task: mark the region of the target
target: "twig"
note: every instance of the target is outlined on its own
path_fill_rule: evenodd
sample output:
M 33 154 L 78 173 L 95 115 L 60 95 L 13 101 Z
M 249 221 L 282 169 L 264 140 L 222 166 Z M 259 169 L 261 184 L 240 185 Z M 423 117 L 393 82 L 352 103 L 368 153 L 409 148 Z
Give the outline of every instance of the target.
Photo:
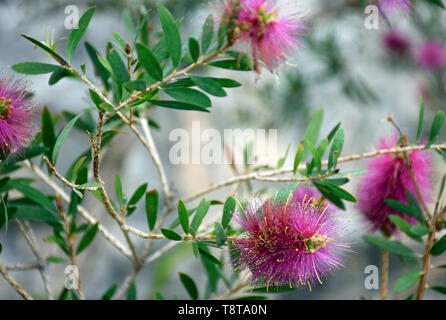
M 49 176 L 40 169 L 32 164 L 32 162 L 28 160 L 24 161 L 24 165 L 30 169 L 37 177 L 51 188 L 55 193 L 60 195 L 61 199 L 68 203 L 70 202 L 70 197 L 62 188 L 49 178 Z M 107 240 L 116 248 L 126 256 L 126 257 L 131 258 L 132 254 L 129 249 L 124 246 L 110 231 L 101 224 L 99 224 L 98 230 L 104 237 Z M 96 218 L 82 206 L 77 206 L 77 210 L 80 215 L 91 225 L 99 223 L 98 219 Z
M 34 300 L 30 294 L 26 292 L 26 290 L 12 278 L 5 268 L 4 266 L 0 265 L 0 272 L 6 281 L 16 290 L 18 294 L 24 298 L 26 300 Z
M 57 178 L 66 185 L 72 189 L 90 191 L 95 191 L 99 189 L 96 187 L 83 187 L 67 180 L 66 178 L 57 171 L 55 167 L 46 156 L 43 156 L 43 158 L 46 163 L 48 167 Z
M 382 261 L 381 280 L 381 300 L 386 300 L 387 298 L 388 280 L 389 260 L 389 251 L 385 250 L 382 250 Z
M 37 269 L 41 269 L 43 266 L 40 264 L 36 262 L 33 263 L 19 264 L 17 264 L 4 266 L 4 268 L 8 271 L 28 271 Z
M 16 218 L 15 220 L 20 230 L 24 236 L 33 253 L 37 260 L 37 264 L 39 265 L 38 271 L 39 269 L 44 286 L 47 298 L 50 300 L 53 300 L 53 294 L 51 288 L 49 284 L 49 278 L 47 272 L 47 264 L 37 247 L 37 241 L 35 237 L 31 227 L 27 221 L 22 222 Z

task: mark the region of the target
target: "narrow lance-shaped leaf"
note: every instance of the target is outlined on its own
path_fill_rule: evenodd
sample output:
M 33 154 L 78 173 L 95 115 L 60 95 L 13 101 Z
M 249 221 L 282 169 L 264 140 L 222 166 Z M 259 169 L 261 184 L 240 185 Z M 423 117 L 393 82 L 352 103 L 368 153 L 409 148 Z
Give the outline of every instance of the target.
M 191 37 L 190 39 L 189 37 L 189 52 L 193 61 L 196 63 L 199 57 L 200 51 L 199 45 L 196 39 Z
M 211 43 L 213 38 L 214 26 L 214 19 L 212 14 L 210 14 L 207 18 L 203 26 L 201 42 L 202 51 L 203 55 L 205 55 Z
M 195 300 L 199 299 L 198 298 L 198 290 L 194 282 L 188 275 L 183 273 L 179 273 L 180 279 L 183 285 L 192 299 Z
M 179 200 L 178 206 L 178 210 L 179 220 L 183 230 L 187 235 L 189 232 L 189 217 L 187 209 L 183 201 L 181 200 Z
M 302 141 L 300 142 L 295 155 L 293 167 L 293 174 L 296 174 L 297 171 L 300 163 L 301 163 L 303 156 L 304 146 L 304 142 Z
M 216 243 L 218 246 L 222 246 L 225 242 L 226 241 L 226 237 L 224 229 L 220 222 L 216 221 L 214 224 L 216 235 Z
M 202 199 L 199 205 L 196 213 L 192 221 L 190 226 L 193 232 L 197 232 L 199 227 L 201 224 L 209 209 L 210 205 L 210 203 L 204 199 Z
M 337 160 L 343 148 L 344 142 L 344 130 L 341 128 L 339 128 L 334 136 L 329 155 L 328 164 L 328 169 L 335 168 L 337 164 Z
M 54 146 L 56 141 L 56 137 L 51 115 L 48 109 L 45 107 L 42 114 L 42 138 L 43 144 L 49 149 L 46 153 L 47 157 L 52 160 L 52 155 Z
M 140 62 L 143 67 L 151 77 L 160 82 L 163 78 L 163 72 L 159 63 L 157 59 L 149 48 L 144 45 L 140 43 L 136 43 L 136 49 L 138 56 L 138 58 Z
M 32 75 L 36 75 L 50 73 L 54 72 L 57 70 L 66 70 L 60 67 L 61 66 L 51 64 L 36 62 L 22 62 L 24 63 L 19 63 L 12 66 L 12 68 L 15 72 L 25 74 Z
M 424 117 L 424 100 L 422 96 L 420 99 L 420 108 L 418 122 L 417 132 L 416 137 L 416 142 L 414 143 L 418 144 L 419 139 L 421 135 L 423 125 Z
M 394 289 L 395 293 L 400 293 L 408 289 L 414 285 L 419 279 L 422 275 L 422 272 L 418 271 L 414 271 L 416 272 L 411 272 L 404 275 L 398 279 L 395 285 Z
M 440 255 L 444 252 L 446 251 L 446 235 L 445 235 L 437 241 L 433 246 L 430 252 L 431 254 L 435 256 Z
M 417 253 L 405 246 L 399 242 L 391 240 L 388 239 L 382 236 L 370 234 L 365 234 L 367 235 L 363 235 L 364 240 L 373 245 L 385 250 L 398 255 L 412 257 L 416 257 Z
M 70 121 L 68 123 L 62 130 L 57 139 L 55 142 L 52 154 L 52 161 L 55 165 L 59 151 L 61 147 L 65 141 L 76 123 L 80 117 L 82 115 L 78 115 Z
M 175 241 L 181 241 L 182 239 L 182 237 L 180 235 L 173 231 L 169 229 L 165 229 L 163 228 L 162 227 L 161 232 L 167 239 Z
M 81 253 L 84 249 L 88 247 L 89 244 L 93 241 L 95 236 L 96 236 L 99 226 L 98 222 L 91 227 L 91 228 L 86 231 L 79 244 L 76 250 L 76 253 L 77 255 Z
M 433 121 L 430 133 L 429 141 L 426 147 L 427 148 L 431 145 L 435 143 L 438 138 L 438 135 L 443 123 L 444 119 L 444 113 L 441 109 L 440 111 L 438 111 Z
M 181 48 L 182 46 L 180 33 L 178 29 L 177 23 L 169 11 L 160 3 L 158 3 L 158 13 L 160 18 L 161 24 L 169 53 L 173 63 L 173 67 L 176 68 L 180 62 L 181 56 Z
M 146 201 L 145 205 L 147 218 L 150 231 L 153 231 L 154 228 L 156 223 L 158 207 L 158 191 L 156 190 L 152 190 L 148 192 L 147 191 L 145 201 Z
M 230 196 L 231 197 L 228 197 L 224 205 L 223 212 L 222 220 L 221 223 L 224 229 L 226 229 L 230 222 L 232 218 L 235 211 L 236 205 L 236 201 L 234 197 Z
M 91 7 L 85 12 L 79 20 L 78 24 L 78 28 L 73 30 L 70 35 L 67 44 L 67 51 L 66 49 L 67 58 L 68 62 L 71 62 L 71 60 L 77 47 L 89 24 L 93 16 L 96 7 Z

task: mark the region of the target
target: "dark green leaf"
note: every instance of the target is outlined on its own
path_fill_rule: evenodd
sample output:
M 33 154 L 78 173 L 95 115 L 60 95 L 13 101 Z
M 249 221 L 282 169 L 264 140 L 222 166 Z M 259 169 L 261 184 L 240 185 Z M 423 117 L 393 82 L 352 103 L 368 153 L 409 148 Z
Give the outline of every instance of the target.
M 228 226 L 231 220 L 236 208 L 236 201 L 234 197 L 230 196 L 231 197 L 228 197 L 224 205 L 222 218 L 221 223 L 224 229 L 226 229 Z
M 220 222 L 216 221 L 214 224 L 216 235 L 216 244 L 219 246 L 223 246 L 226 241 L 226 237 L 224 229 Z
M 147 189 L 148 185 L 146 182 L 145 184 L 141 185 L 134 193 L 130 199 L 127 205 L 128 216 L 132 214 L 133 213 L 135 209 L 135 205 L 141 200 L 145 193 Z
M 97 222 L 96 224 L 92 225 L 84 234 L 76 250 L 76 255 L 80 254 L 83 250 L 87 248 L 94 239 L 98 231 L 99 225 Z
M 181 241 L 182 239 L 182 237 L 180 235 L 173 231 L 168 229 L 163 229 L 162 227 L 161 232 L 167 239 L 169 239 L 175 241 Z
M 418 254 L 409 248 L 405 246 L 399 242 L 390 240 L 382 236 L 370 234 L 365 234 L 367 235 L 363 235 L 364 240 L 373 245 L 381 248 L 395 254 L 403 256 L 418 256 Z
M 178 101 L 162 100 L 149 100 L 149 102 L 155 105 L 168 108 L 186 111 L 192 111 L 211 112 L 206 108 L 205 108 L 195 105 L 182 102 Z
M 206 251 L 201 248 L 199 248 L 199 253 L 213 263 L 222 267 L 223 263 L 215 257 L 210 253 Z
M 32 75 L 36 75 L 50 73 L 54 72 L 57 70 L 64 70 L 64 69 L 57 65 L 47 64 L 48 63 L 30 62 L 22 62 L 24 63 L 19 63 L 12 66 L 12 69 L 16 72 L 24 74 Z
M 200 50 L 198 42 L 196 39 L 191 37 L 190 39 L 189 37 L 189 52 L 193 61 L 196 62 L 197 62 L 198 58 L 199 58 Z
M 433 286 L 431 287 L 428 288 L 435 291 L 446 295 L 446 287 L 442 286 Z
M 135 90 L 137 91 L 144 92 L 146 91 L 146 84 L 144 81 L 140 80 L 136 80 L 132 81 L 126 82 L 122 85 L 130 92 L 131 92 Z
M 182 200 L 179 200 L 178 206 L 178 210 L 179 220 L 181 224 L 183 230 L 187 235 L 189 232 L 189 215 L 185 205 Z
M 42 114 L 42 140 L 44 145 L 48 148 L 48 152 L 46 154 L 49 159 L 52 159 L 52 154 L 56 139 L 54 127 L 51 115 L 48 109 L 45 107 Z
M 70 62 L 78 45 L 88 26 L 93 16 L 96 7 L 91 7 L 85 12 L 79 20 L 78 27 L 77 29 L 73 29 L 73 30 L 70 35 L 67 42 L 67 47 L 66 51 L 67 59 Z
M 334 136 L 329 155 L 328 164 L 328 171 L 332 168 L 336 168 L 337 162 L 337 160 L 342 151 L 344 143 L 344 130 L 340 127 L 336 132 L 335 136 Z
M 122 83 L 128 82 L 130 79 L 129 74 L 127 68 L 121 58 L 119 54 L 116 50 L 112 49 L 109 53 L 107 59 L 110 64 L 113 71 L 113 72 L 118 80 Z
M 11 180 L 9 183 L 12 187 L 21 193 L 27 198 L 33 201 L 54 212 L 57 212 L 57 209 L 51 200 L 44 194 L 38 190 L 22 182 L 15 180 Z
M 418 144 L 419 139 L 421 135 L 423 125 L 424 115 L 424 100 L 422 96 L 420 99 L 420 109 L 419 114 L 417 131 L 416 138 L 416 144 Z
M 101 300 L 111 300 L 116 291 L 118 287 L 116 284 L 114 284 L 105 292 L 101 298 Z
M 189 88 L 183 87 L 176 87 L 172 88 L 168 88 L 164 89 L 164 92 L 178 101 L 181 102 L 205 108 L 211 107 L 211 101 L 208 96 L 201 92 L 197 90 Z
M 204 56 L 205 55 L 212 41 L 214 29 L 214 19 L 211 13 L 207 18 L 203 26 L 201 41 L 202 52 Z
M 138 58 L 141 64 L 150 76 L 154 78 L 155 80 L 160 81 L 163 79 L 163 72 L 159 63 L 157 59 L 150 49 L 144 45 L 140 43 L 136 44 L 137 55 L 138 53 Z
M 103 83 L 107 90 L 111 87 L 110 86 L 108 82 L 108 78 L 110 77 L 110 72 L 103 66 L 99 60 L 98 56 L 99 54 L 97 50 L 89 43 L 85 41 L 85 46 L 88 54 L 91 60 L 97 73 L 100 77 Z
M 182 46 L 180 33 L 176 22 L 169 11 L 165 8 L 163 4 L 158 3 L 158 12 L 164 34 L 164 36 L 169 53 L 172 60 L 174 69 L 177 67 L 181 59 L 181 55 L 182 51 L 181 48 Z
M 198 298 L 198 290 L 194 282 L 188 275 L 183 273 L 179 273 L 180 279 L 183 285 L 192 299 L 195 300 L 199 299 Z
M 432 255 L 437 256 L 443 253 L 446 249 L 446 235 L 445 235 L 437 241 L 433 246 L 430 252 L 431 254 Z
M 78 115 L 70 121 L 67 124 L 62 130 L 56 140 L 54 146 L 52 154 L 52 163 L 55 164 L 57 159 L 58 154 L 61 147 L 67 138 L 74 126 L 77 121 L 80 117 L 82 115 Z
M 156 190 L 152 190 L 146 193 L 145 204 L 146 214 L 149 227 L 150 231 L 153 231 L 154 228 L 156 223 L 157 218 L 158 206 L 158 191 Z
M 62 65 L 65 66 L 69 64 L 59 55 L 52 49 L 50 48 L 45 44 L 31 37 L 24 34 L 22 34 L 20 35 L 42 49 L 46 52 L 50 54 L 50 56 L 51 56 Z
M 300 141 L 302 142 L 300 142 L 295 155 L 293 167 L 293 174 L 296 174 L 297 171 L 300 163 L 301 163 L 303 156 L 304 146 L 304 142 Z
M 190 78 L 199 88 L 208 93 L 215 96 L 219 97 L 223 97 L 227 95 L 225 91 L 222 86 L 218 82 L 213 79 L 209 77 L 190 76 Z
M 410 288 L 411 287 L 418 281 L 422 274 L 423 273 L 419 271 L 415 271 L 415 272 L 408 273 L 399 278 L 396 283 L 394 288 L 394 292 L 396 293 L 400 293 Z
M 441 109 L 440 111 L 438 111 L 433 121 L 430 133 L 429 141 L 426 147 L 427 148 L 431 145 L 435 143 L 437 141 L 439 132 L 442 126 L 444 119 L 444 113 Z
M 134 282 L 130 285 L 130 286 L 128 290 L 127 291 L 126 296 L 126 300 L 135 300 L 137 299 L 137 295 L 136 286 Z
M 204 199 L 202 199 L 199 205 L 196 213 L 191 223 L 190 227 L 193 231 L 197 232 L 199 227 L 201 224 L 209 209 L 210 205 L 210 203 Z

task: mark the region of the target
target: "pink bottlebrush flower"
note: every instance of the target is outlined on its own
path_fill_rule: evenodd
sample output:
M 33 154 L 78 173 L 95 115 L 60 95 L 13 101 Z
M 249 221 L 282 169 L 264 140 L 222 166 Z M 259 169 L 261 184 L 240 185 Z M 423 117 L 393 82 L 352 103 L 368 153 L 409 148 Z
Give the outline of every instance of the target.
M 393 29 L 388 32 L 384 35 L 383 42 L 384 46 L 389 52 L 398 54 L 400 55 L 405 53 L 409 50 L 410 43 L 409 39 L 405 35 L 400 32 L 396 30 Z
M 410 0 L 379 0 L 379 5 L 386 15 L 392 15 L 396 13 L 397 12 L 407 12 L 411 10 L 412 6 L 412 4 Z
M 225 0 L 224 17 L 230 21 L 239 29 L 240 35 L 240 39 L 250 41 L 255 67 L 259 73 L 258 59 L 261 59 L 272 72 L 278 65 L 286 61 L 288 56 L 292 54 L 293 50 L 303 46 L 298 39 L 306 28 L 306 26 L 300 22 L 300 18 L 295 14 L 278 15 L 281 8 L 276 6 L 276 0 Z
M 310 286 L 325 277 L 335 269 L 343 267 L 342 259 L 343 251 L 347 250 L 349 244 L 338 242 L 345 229 L 345 225 L 323 207 L 315 204 L 315 199 L 309 198 L 296 202 L 290 198 L 284 202 L 269 199 L 262 204 L 259 200 L 249 205 L 245 212 L 240 213 L 236 216 L 236 220 L 246 231 L 242 238 L 232 239 L 233 243 L 234 263 L 237 269 L 250 271 L 252 276 L 251 281 L 256 284 L 279 287 L 287 285 L 299 287 L 307 284 Z
M 383 154 L 377 157 L 370 159 L 368 163 L 368 173 L 362 176 L 359 186 L 357 197 L 359 210 L 372 224 L 372 230 L 380 229 L 388 236 L 392 234 L 396 229 L 395 225 L 388 218 L 390 214 L 397 215 L 405 219 L 412 224 L 416 224 L 416 219 L 401 213 L 391 208 L 385 203 L 385 199 L 394 199 L 407 204 L 406 188 L 416 197 L 416 191 L 408 169 L 401 154 L 393 154 Z M 414 175 L 424 200 L 428 203 L 431 189 L 431 179 L 430 175 L 431 165 L 429 151 L 423 150 L 414 150 L 408 153 L 408 157 L 411 162 Z M 380 150 L 394 147 L 398 138 L 396 135 L 388 139 L 381 139 L 379 146 Z
M 445 65 L 446 61 L 446 52 L 444 46 L 440 43 L 434 40 L 428 40 L 418 50 L 416 58 L 417 62 L 422 68 L 432 70 L 439 70 Z
M 10 154 L 14 154 L 19 152 L 31 142 L 35 129 L 34 106 L 30 99 L 29 95 L 26 91 L 26 85 L 23 81 L 15 80 L 10 76 L 6 75 L 0 78 L 0 145 L 2 153 L 2 158 L 6 158 Z
M 321 194 L 317 188 L 303 184 L 299 184 L 293 193 L 292 200 L 293 203 L 302 203 L 305 199 L 307 200 L 311 198 L 315 200 L 315 204 L 327 209 L 328 212 L 333 213 L 337 210 L 335 206 L 329 201 L 325 199 L 321 199 Z

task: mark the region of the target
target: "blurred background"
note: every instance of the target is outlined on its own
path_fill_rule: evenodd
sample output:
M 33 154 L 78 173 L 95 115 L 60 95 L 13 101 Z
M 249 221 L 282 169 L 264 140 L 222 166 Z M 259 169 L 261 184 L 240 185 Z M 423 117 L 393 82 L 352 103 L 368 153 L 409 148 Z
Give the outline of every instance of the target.
M 214 128 L 221 132 L 230 128 L 278 129 L 278 153 L 283 157 L 289 145 L 289 155 L 284 166 L 292 166 L 295 151 L 311 115 L 322 106 L 325 110 L 324 123 L 321 135 L 326 135 L 340 121 L 346 133 L 343 155 L 370 151 L 381 137 L 393 133 L 393 128 L 385 119 L 390 115 L 410 137 L 415 137 L 420 97 L 424 97 L 426 107 L 425 124 L 430 124 L 437 110 L 444 107 L 446 102 L 446 65 L 437 59 L 429 45 L 434 42 L 446 51 L 446 11 L 419 0 L 412 14 L 397 14 L 386 19 L 381 17 L 378 30 L 367 30 L 363 24 L 367 16 L 357 0 L 293 0 L 286 3 L 302 14 L 302 19 L 309 27 L 303 40 L 305 47 L 297 52 L 290 63 L 273 74 L 263 69 L 261 74 L 212 70 L 213 75 L 232 78 L 244 83 L 242 87 L 229 90 L 227 98 L 214 98 L 212 113 L 183 112 L 160 108 L 154 109 L 150 116 L 161 127 L 153 133 L 170 182 L 178 196 L 186 195 L 232 176 L 235 172 L 227 165 L 174 165 L 169 162 L 169 151 L 173 144 L 168 138 L 172 129 L 183 128 L 190 132 L 193 121 L 199 120 L 201 129 Z M 103 51 L 114 30 L 127 40 L 132 38 L 127 27 L 129 16 L 136 21 L 145 9 L 153 9 L 148 24 L 156 30 L 160 26 L 155 10 L 157 1 L 129 0 L 86 1 L 82 0 L 0 0 L 0 71 L 14 64 L 25 61 L 51 62 L 49 58 L 20 36 L 22 32 L 38 39 L 45 39 L 46 31 L 61 41 L 58 50 L 63 53 L 66 39 L 71 31 L 64 28 L 66 5 L 76 5 L 83 12 L 92 5 L 97 5 L 96 13 L 84 38 Z M 345 215 L 351 223 L 349 240 L 355 253 L 346 259 L 345 269 L 328 278 L 310 292 L 306 289 L 271 295 L 271 299 L 377 299 L 380 290 L 366 290 L 364 285 L 366 265 L 380 265 L 380 251 L 361 241 L 361 236 L 367 229 L 354 205 L 349 203 Z M 191 255 L 191 248 L 187 243 L 173 247 L 165 256 L 145 267 L 139 274 L 136 281 L 137 299 L 155 299 L 157 291 L 168 299 L 188 297 L 178 278 L 178 272 L 188 273 L 204 292 L 206 277 L 202 264 Z M 114 139 L 103 158 L 103 176 L 107 185 L 112 187 L 116 171 L 121 173 L 126 193 L 131 194 L 141 184 L 148 182 L 151 189 L 160 187 L 158 174 L 145 150 L 129 131 L 125 130 Z M 78 260 L 84 290 L 90 299 L 97 299 L 113 284 L 120 284 L 131 268 L 130 262 L 99 235 L 89 250 L 82 254 Z M 53 86 L 48 86 L 48 75 L 27 77 L 40 111 L 46 105 L 53 114 L 68 111 L 78 113 L 90 105 L 87 89 L 82 83 L 65 79 Z M 217 1 L 187 0 L 163 1 L 176 17 L 184 17 L 182 31 L 184 35 L 198 35 L 202 24 L 210 12 L 219 15 Z M 11 224 L 7 234 L 0 233 L 3 250 L 0 260 L 3 265 L 32 262 L 32 254 L 15 224 Z M 81 131 L 73 132 L 60 153 L 59 170 L 64 173 L 76 157 L 89 146 L 88 136 Z M 13 276 L 35 296 L 45 294 L 38 271 L 14 271 Z M 88 194 L 85 205 L 121 239 L 121 233 L 95 198 Z M 56 255 L 58 249 L 42 241 L 52 230 L 44 223 L 37 221 L 32 223 L 40 244 L 47 256 Z M 64 265 L 52 264 L 50 270 L 52 287 L 56 295 L 63 289 Z M 391 256 L 390 267 L 391 288 L 396 279 L 409 270 L 398 258 Z M 93 77 L 85 47 L 79 46 L 73 61 L 75 68 L 87 62 L 87 75 Z M 0 277 L 0 299 L 18 299 L 19 295 Z M 146 219 L 142 206 L 130 217 L 129 224 L 146 229 Z M 446 168 L 440 157 L 434 154 L 434 182 L 437 186 Z M 235 189 L 231 186 L 207 195 L 207 199 L 224 201 Z M 366 162 L 362 160 L 341 165 L 344 170 L 365 169 Z M 285 185 L 254 183 L 254 192 L 266 187 L 277 190 Z M 355 194 L 358 178 L 353 178 L 346 189 Z M 440 299 L 441 295 L 428 291 L 425 298 Z M 441 281 L 442 273 L 436 271 L 429 276 Z M 139 250 L 145 245 L 143 240 L 134 238 Z M 31 174 L 25 169 L 14 174 L 25 177 Z M 240 189 L 239 197 L 251 197 L 245 189 Z M 217 215 L 222 207 L 212 206 L 212 213 Z M 406 293 L 399 295 L 390 294 L 390 298 L 406 298 Z M 164 245 L 165 241 L 158 241 L 154 249 Z M 221 293 L 225 291 L 224 285 L 219 283 Z M 212 214 L 206 218 L 212 220 Z

